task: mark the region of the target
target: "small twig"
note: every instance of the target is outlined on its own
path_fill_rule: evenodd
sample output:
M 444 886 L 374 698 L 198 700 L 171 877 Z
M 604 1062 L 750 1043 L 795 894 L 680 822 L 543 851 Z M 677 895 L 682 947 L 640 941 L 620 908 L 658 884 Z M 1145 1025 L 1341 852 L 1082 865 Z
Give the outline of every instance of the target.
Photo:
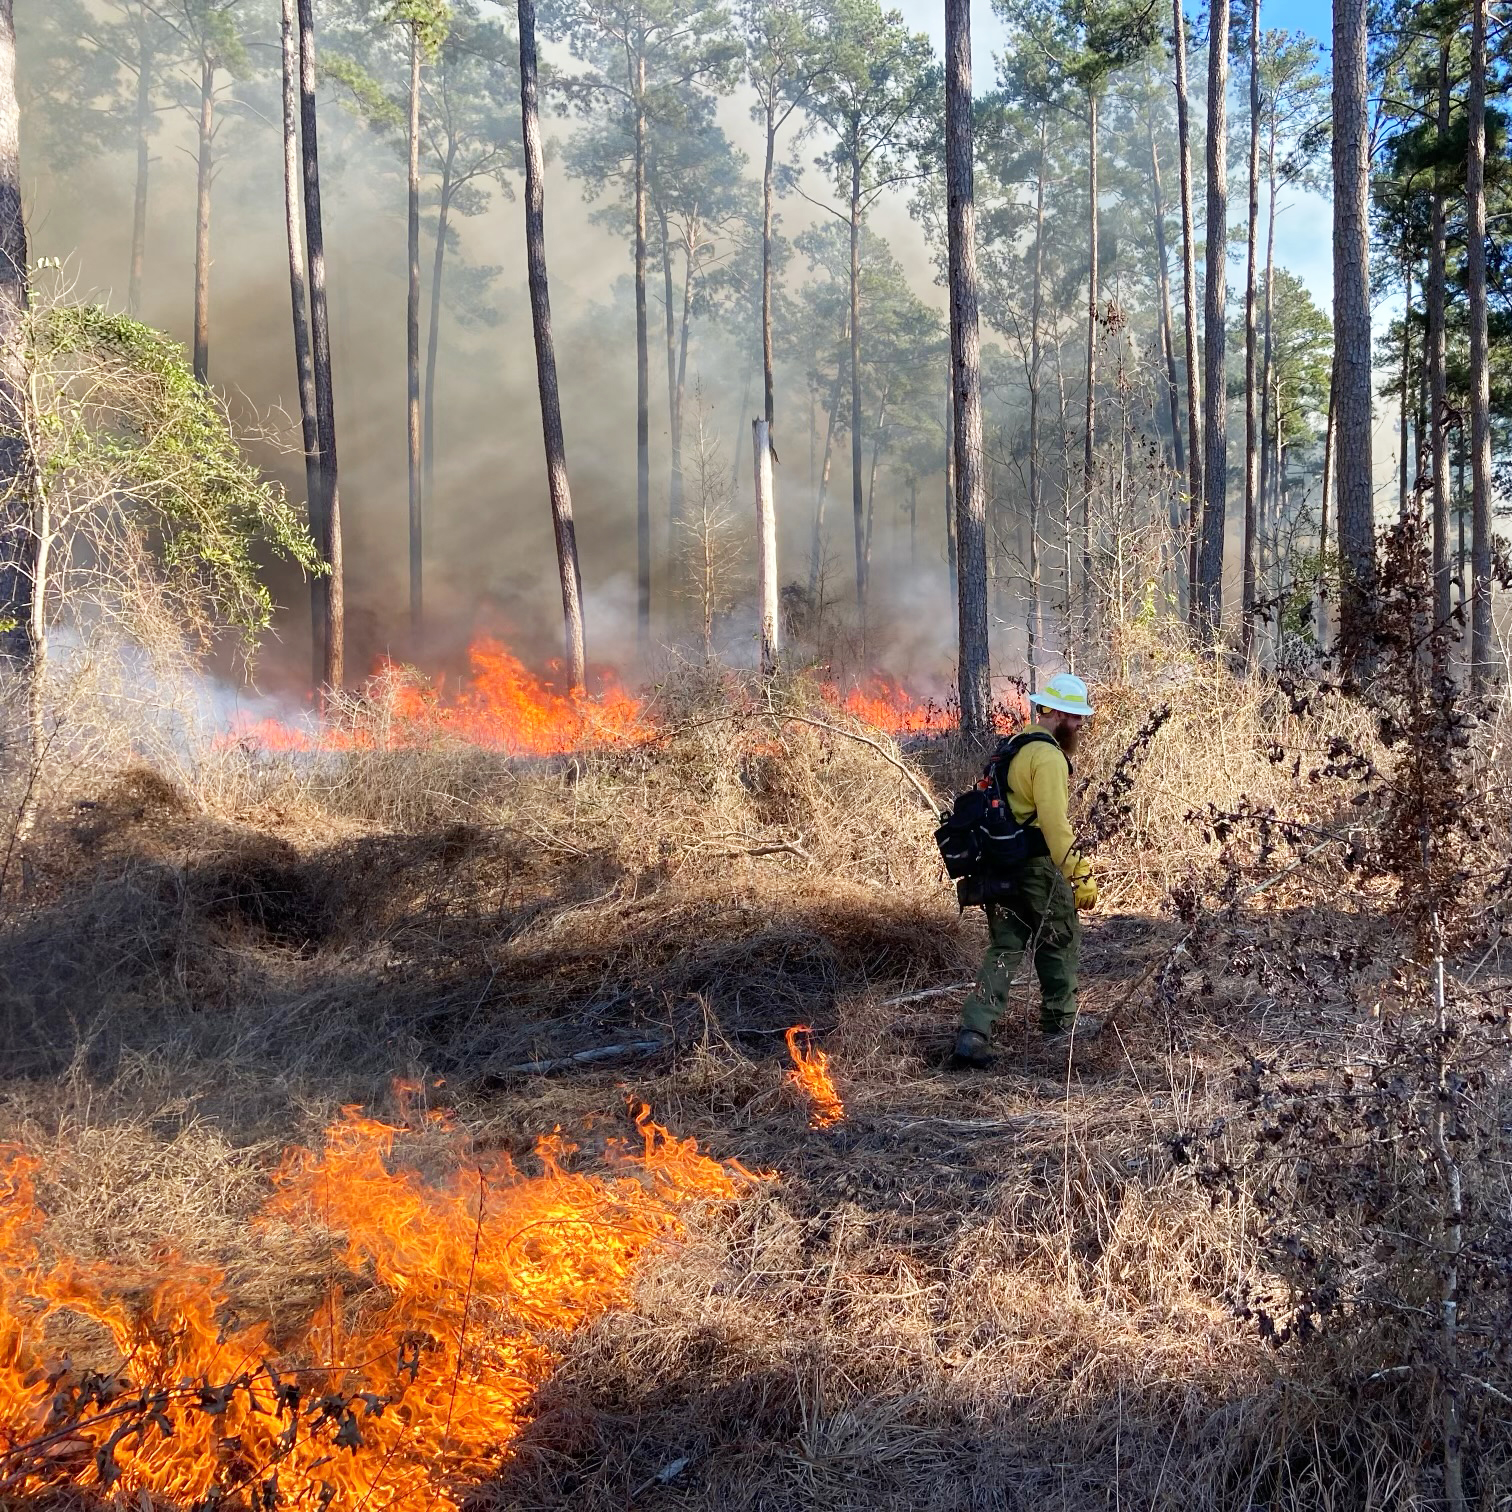
M 1235 905 L 1245 902 L 1296 872 L 1309 861 L 1331 845 L 1343 842 L 1344 837 L 1335 836 L 1325 840 L 1306 852 L 1295 861 L 1281 871 L 1244 892 L 1235 901 Z

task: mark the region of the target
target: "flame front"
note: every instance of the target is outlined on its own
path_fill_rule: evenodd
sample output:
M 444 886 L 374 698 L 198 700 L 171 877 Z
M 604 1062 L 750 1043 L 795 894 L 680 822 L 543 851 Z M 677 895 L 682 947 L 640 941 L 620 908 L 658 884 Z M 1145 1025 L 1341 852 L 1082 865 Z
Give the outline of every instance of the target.
M 452 1175 L 437 1183 L 393 1164 L 396 1129 L 347 1109 L 320 1149 L 287 1151 L 259 1222 L 271 1250 L 293 1228 L 315 1225 L 344 1237 L 343 1266 L 366 1284 L 350 1306 L 336 1287 L 291 1341 L 269 1321 L 242 1322 L 232 1313 L 224 1274 L 165 1257 L 143 1300 L 142 1277 L 108 1265 L 40 1259 L 34 1160 L 12 1149 L 0 1165 L 0 1489 L 19 1498 L 64 1486 L 111 1494 L 125 1502 L 389 1509 L 398 1512 L 459 1506 L 468 1486 L 495 1470 L 528 1417 L 531 1395 L 555 1364 L 552 1340 L 627 1302 L 636 1265 L 652 1247 L 678 1235 L 689 1204 L 736 1199 L 751 1178 L 739 1165 L 724 1167 L 638 1113 L 641 1150 L 610 1147 L 617 1174 L 595 1177 L 565 1168 L 573 1148 L 557 1135 L 538 1142 L 542 1174 L 525 1176 L 504 1156 L 479 1161 L 445 1124 Z M 115 1358 L 103 1374 L 49 1361 L 43 1327 L 64 1313 L 109 1339 Z
M 798 1089 L 810 1103 L 810 1126 L 817 1129 L 829 1127 L 843 1120 L 845 1109 L 831 1075 L 827 1053 L 812 1044 L 812 1032 L 807 1025 L 795 1025 L 786 1031 L 786 1042 L 794 1067 L 787 1072 L 785 1080 Z
M 432 681 L 386 660 L 370 680 L 368 704 L 352 722 L 328 722 L 313 731 L 272 719 L 242 722 L 233 729 L 232 738 L 270 751 L 386 748 L 422 745 L 446 738 L 521 756 L 547 756 L 596 744 L 636 744 L 650 735 L 639 701 L 605 676 L 597 693 L 580 695 L 560 690 L 534 674 L 501 642 L 484 636 L 469 646 L 469 676 L 455 692 L 448 691 L 443 678 Z
M 919 702 L 901 683 L 883 673 L 871 673 L 842 694 L 836 685 L 827 685 L 822 689 L 827 700 L 855 718 L 891 734 L 941 733 L 954 728 L 955 719 L 948 709 L 932 699 Z

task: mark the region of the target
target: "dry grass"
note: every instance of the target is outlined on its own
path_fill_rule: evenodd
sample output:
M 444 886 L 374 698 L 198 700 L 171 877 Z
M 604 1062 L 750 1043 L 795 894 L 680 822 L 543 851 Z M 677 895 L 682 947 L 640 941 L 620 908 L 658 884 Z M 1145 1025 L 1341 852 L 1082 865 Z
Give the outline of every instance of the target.
M 769 716 L 716 676 L 663 690 L 658 743 L 524 765 L 460 747 L 269 761 L 222 751 L 184 785 L 130 770 L 88 794 L 55 794 L 34 844 L 29 893 L 11 892 L 0 947 L 0 1132 L 43 1155 L 50 1241 L 63 1250 L 148 1264 L 161 1242 L 225 1267 L 247 1308 L 307 1308 L 319 1287 L 323 1252 L 263 1253 L 245 1225 L 280 1146 L 308 1139 L 348 1100 L 393 1113 L 392 1078 L 424 1080 L 481 1142 L 512 1147 L 559 1123 L 592 1149 L 634 1096 L 712 1152 L 777 1174 L 737 1210 L 710 1212 L 643 1273 L 636 1304 L 568 1341 L 529 1429 L 479 1506 L 605 1508 L 1355 1508 L 1435 1505 L 1423 1448 L 1382 1401 L 1353 1402 L 1339 1360 L 1270 1351 L 1235 1314 L 1240 1284 L 1257 1285 L 1253 1213 L 1214 1206 L 1169 1154 L 1170 1140 L 1231 1112 L 1230 1075 L 1240 1042 L 1284 1046 L 1296 1026 L 1276 1019 L 1264 971 L 1220 973 L 1179 1020 L 1160 990 L 1181 925 L 1157 906 L 1167 888 L 1213 868 L 1220 850 L 1184 817 L 1207 803 L 1280 802 L 1329 818 L 1343 800 L 1266 759 L 1271 739 L 1323 749 L 1333 712 L 1299 720 L 1282 701 L 1191 670 L 1133 791 L 1134 827 L 1098 864 L 1109 881 L 1087 945 L 1088 999 L 1115 1027 L 1073 1073 L 1043 1058 L 1028 993 L 996 1074 L 964 1077 L 943 1067 L 959 995 L 914 996 L 970 977 L 981 921 L 958 917 L 932 857 L 932 816 L 882 754 L 839 733 Z M 1368 925 L 1366 908 L 1335 915 L 1309 870 L 1228 928 L 1261 962 L 1317 949 L 1315 1033 L 1348 1033 L 1359 1007 L 1324 959 L 1328 945 Z M 850 1116 L 837 1130 L 814 1133 L 784 1080 L 783 1027 L 810 1022 L 834 1060 Z M 1153 698 L 1110 692 L 1079 770 L 1104 775 Z M 628 1041 L 662 1049 L 544 1077 L 512 1068 Z M 916 758 L 942 794 L 978 757 L 941 742 Z M 788 688 L 784 705 L 838 723 Z

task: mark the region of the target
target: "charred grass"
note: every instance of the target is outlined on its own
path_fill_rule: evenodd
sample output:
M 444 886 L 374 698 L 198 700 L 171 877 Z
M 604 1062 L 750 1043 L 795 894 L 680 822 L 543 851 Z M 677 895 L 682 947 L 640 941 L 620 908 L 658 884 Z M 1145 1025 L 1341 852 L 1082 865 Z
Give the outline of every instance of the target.
M 53 803 L 31 843 L 26 894 L 13 891 L 0 948 L 0 1132 L 41 1156 L 49 1241 L 68 1254 L 151 1264 L 162 1247 L 224 1268 L 247 1309 L 309 1313 L 330 1278 L 330 1255 L 315 1242 L 274 1253 L 245 1225 L 281 1147 L 315 1138 L 340 1104 L 358 1102 L 397 1118 L 396 1077 L 449 1108 L 481 1144 L 518 1149 L 558 1125 L 592 1154 L 636 1099 L 713 1154 L 771 1174 L 742 1204 L 697 1215 L 686 1239 L 644 1269 L 635 1302 L 569 1339 L 498 1479 L 475 1492 L 478 1508 L 1213 1508 L 1435 1505 L 1427 1446 L 1387 1398 L 1359 1394 L 1371 1360 L 1301 1354 L 1262 1343 L 1240 1301 L 1274 1283 L 1257 1263 L 1255 1213 L 1212 1200 L 1172 1151 L 1232 1113 L 1233 1071 L 1244 1050 L 1350 1037 L 1369 1007 L 1351 961 L 1385 925 L 1330 853 L 1293 874 L 1204 827 L 1203 812 L 1268 801 L 1333 822 L 1345 801 L 1330 783 L 1267 757 L 1277 740 L 1327 756 L 1327 723 L 1278 694 L 1192 685 L 1141 765 L 1117 839 L 1099 857 L 1106 904 L 1087 932 L 1085 1006 L 1112 1019 L 1096 1049 L 1068 1066 L 1039 1047 L 1028 990 L 991 1074 L 961 1075 L 945 1064 L 957 1007 L 982 943 L 978 916 L 959 917 L 932 860 L 932 815 L 884 751 L 817 723 L 782 719 L 715 681 L 664 693 L 656 743 L 523 765 L 469 749 L 371 751 L 302 762 L 224 751 L 187 786 L 138 768 Z M 785 1078 L 784 1027 L 810 1023 L 834 1061 L 847 1120 L 815 1132 Z M 1149 695 L 1114 695 L 1078 768 L 1094 787 L 1148 712 Z M 939 741 L 907 757 L 936 793 L 961 786 L 980 755 Z M 1277 984 L 1308 972 L 1312 1009 L 1298 1024 Z

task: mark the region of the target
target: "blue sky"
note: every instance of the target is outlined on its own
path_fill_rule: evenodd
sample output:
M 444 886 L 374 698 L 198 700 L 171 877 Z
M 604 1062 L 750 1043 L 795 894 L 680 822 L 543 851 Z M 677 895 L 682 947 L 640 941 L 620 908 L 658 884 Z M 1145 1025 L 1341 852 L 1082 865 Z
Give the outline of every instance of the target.
M 1328 201 L 1317 194 L 1292 191 L 1278 198 L 1277 260 L 1303 280 L 1324 310 L 1332 308 L 1331 215 Z M 1331 38 L 1331 6 L 1318 0 L 1261 0 L 1261 17 L 1264 28 L 1305 31 L 1317 38 L 1326 50 Z M 1004 45 L 1004 28 L 987 0 L 972 0 L 974 86 L 979 91 L 990 88 L 996 75 L 994 57 Z M 942 55 L 944 44 L 943 0 L 892 0 L 911 25 L 929 35 Z M 1231 216 L 1237 215 L 1232 198 L 1237 186 L 1231 181 Z

